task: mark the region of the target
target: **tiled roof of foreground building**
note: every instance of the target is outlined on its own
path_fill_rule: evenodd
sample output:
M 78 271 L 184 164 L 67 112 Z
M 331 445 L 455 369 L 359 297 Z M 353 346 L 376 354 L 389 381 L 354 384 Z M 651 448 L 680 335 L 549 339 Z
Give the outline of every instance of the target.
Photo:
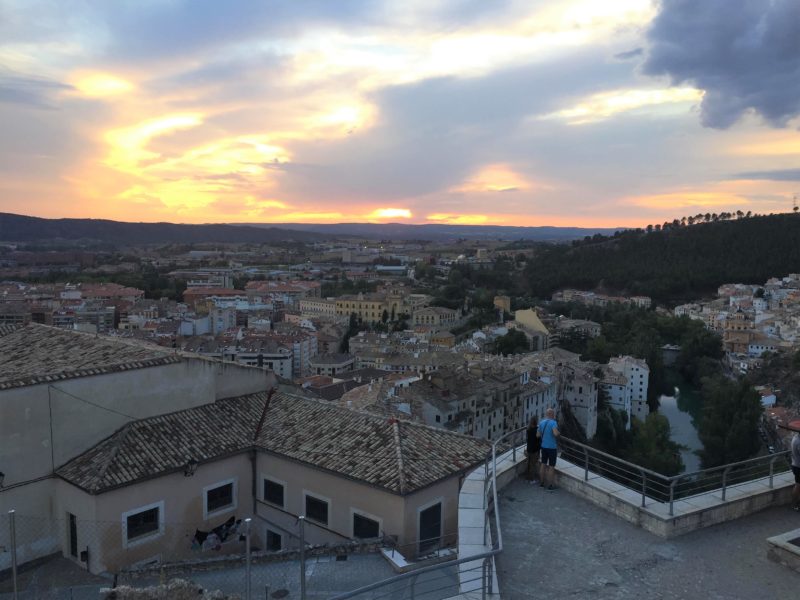
M 166 352 L 157 346 L 109 338 L 32 323 L 21 327 L 4 327 L 0 329 L 0 390 L 93 375 L 141 368 L 182 361 L 181 356 Z
M 222 400 L 195 408 L 131 422 L 88 451 L 72 460 L 55 472 L 65 480 L 95 494 L 157 476 L 182 470 L 190 458 L 202 463 L 255 448 L 283 456 L 400 494 L 410 493 L 482 462 L 491 445 L 486 441 L 426 426 L 352 411 L 309 399 L 277 393 L 270 400 L 264 421 L 259 430 L 259 422 L 269 395 L 265 392 Z

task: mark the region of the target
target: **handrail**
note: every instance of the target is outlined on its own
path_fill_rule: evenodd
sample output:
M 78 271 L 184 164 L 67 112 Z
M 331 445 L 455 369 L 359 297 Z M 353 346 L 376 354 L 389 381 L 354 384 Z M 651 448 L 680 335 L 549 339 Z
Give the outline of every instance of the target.
M 726 474 L 737 468 L 752 464 L 769 464 L 769 479 L 771 488 L 774 472 L 774 466 L 779 457 L 788 456 L 789 451 L 784 451 L 766 456 L 758 457 L 719 466 L 671 476 L 667 476 L 596 449 L 586 444 L 562 436 L 558 439 L 563 451 L 565 446 L 570 450 L 580 449 L 584 460 L 584 479 L 588 481 L 591 459 L 599 460 L 611 468 L 624 467 L 627 471 L 625 486 L 634 489 L 641 483 L 642 507 L 646 507 L 647 492 L 657 486 L 663 489 L 664 493 L 669 492 L 669 501 L 662 501 L 655 498 L 649 498 L 661 504 L 669 503 L 669 514 L 673 515 L 673 508 L 675 489 L 680 481 L 716 473 L 720 471 Z M 484 561 L 484 567 L 503 551 L 502 531 L 500 525 L 499 505 L 497 495 L 497 449 L 508 439 L 524 431 L 526 426 L 506 433 L 493 442 L 491 451 L 484 460 L 484 540 L 488 532 L 490 509 L 487 496 L 491 490 L 491 509 L 494 513 L 496 539 L 491 550 L 481 553 L 438 564 L 420 568 L 347 592 L 332 597 L 331 600 L 346 600 L 377 589 L 409 580 L 423 574 L 468 563 Z M 511 453 L 512 462 L 516 463 L 516 451 L 524 445 L 511 443 L 511 447 L 503 451 Z M 491 593 L 491 571 L 486 582 L 486 573 L 482 576 L 484 587 Z M 722 487 L 724 500 L 728 485 L 726 477 Z M 642 479 L 633 484 L 634 479 Z
M 608 466 L 606 474 L 613 474 L 618 477 L 614 480 L 631 489 L 641 491 L 641 506 L 646 507 L 648 491 L 663 494 L 664 499 L 648 496 L 655 502 L 669 505 L 669 515 L 673 517 L 676 490 L 680 483 L 699 482 L 692 495 L 709 492 L 717 489 L 721 490 L 723 503 L 727 497 L 727 488 L 733 485 L 739 485 L 758 478 L 753 478 L 731 484 L 728 476 L 740 469 L 738 476 L 749 468 L 769 466 L 769 487 L 772 488 L 776 461 L 781 457 L 788 457 L 790 451 L 785 451 L 685 473 L 667 476 L 596 449 L 588 445 L 562 436 L 560 440 L 569 451 L 577 453 L 581 449 L 584 463 L 584 480 L 588 481 L 591 459 L 595 462 L 595 471 L 602 475 L 604 470 L 596 468 L 598 462 Z M 703 478 L 720 475 L 722 476 L 721 485 L 714 484 L 704 489 L 710 482 L 706 481 L 704 486 Z

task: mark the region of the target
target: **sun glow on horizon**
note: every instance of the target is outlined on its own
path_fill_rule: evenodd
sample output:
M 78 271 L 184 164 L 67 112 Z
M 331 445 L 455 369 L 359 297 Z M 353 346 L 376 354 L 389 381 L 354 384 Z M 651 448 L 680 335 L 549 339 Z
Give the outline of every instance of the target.
M 377 220 L 397 218 L 406 219 L 411 219 L 413 215 L 409 209 L 403 208 L 379 208 L 366 215 L 366 220 Z

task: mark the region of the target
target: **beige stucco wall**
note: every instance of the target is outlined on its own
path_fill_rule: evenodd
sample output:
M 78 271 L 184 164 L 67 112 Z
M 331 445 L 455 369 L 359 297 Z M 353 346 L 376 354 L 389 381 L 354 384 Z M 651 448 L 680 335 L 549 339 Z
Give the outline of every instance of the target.
M 54 382 L 52 386 L 39 385 L 16 388 L 0 392 L 0 454 L 6 487 L 43 476 L 110 435 L 130 420 L 125 415 L 140 418 L 172 412 L 212 402 L 217 399 L 266 390 L 274 384 L 274 376 L 258 369 L 200 359 L 188 359 L 178 363 L 141 369 Z M 53 451 L 51 455 L 51 413 Z M 87 402 L 109 409 L 98 408 Z
M 16 489 L 0 488 L 0 571 L 10 567 L 11 563 L 11 553 L 4 550 L 10 548 L 10 533 L 8 523 L 8 512 L 15 509 L 16 517 L 17 558 L 19 564 L 57 551 L 59 545 L 57 527 L 51 516 L 56 479 L 48 478 Z M 4 468 L 5 460 L 0 460 L 0 471 Z
M 29 547 L 27 559 L 59 551 L 69 558 L 68 512 L 77 516 L 78 552 L 89 549 L 89 568 L 95 573 L 116 571 L 124 567 L 156 560 L 166 562 L 218 555 L 215 550 L 191 549 L 195 530 L 209 531 L 234 516 L 237 520 L 252 517 L 253 546 L 264 548 L 267 527 L 282 534 L 285 548 L 296 548 L 299 530 L 296 516 L 304 514 L 304 492 L 329 501 L 329 522 L 326 528 L 307 521 L 305 539 L 310 544 L 336 543 L 352 537 L 353 513 L 357 512 L 380 522 L 382 534 L 396 537 L 401 551 L 408 556 L 415 554 L 420 509 L 438 501 L 443 502 L 443 543 L 452 543 L 457 528 L 458 476 L 404 497 L 284 458 L 260 452 L 256 456 L 257 498 L 263 501 L 263 480 L 265 476 L 283 483 L 285 504 L 283 511 L 259 501 L 253 512 L 251 452 L 246 452 L 200 466 L 193 477 L 177 472 L 93 496 L 62 479 L 50 479 L 42 483 L 53 489 L 42 495 L 53 502 L 48 515 L 17 523 Z M 158 534 L 128 543 L 124 535 L 125 514 L 156 504 L 160 506 L 162 526 Z M 204 515 L 204 490 L 230 480 L 235 482 L 236 506 L 209 516 Z M 244 546 L 234 535 L 223 546 L 219 554 L 240 553 Z
M 455 542 L 457 530 L 459 477 L 455 476 L 412 494 L 402 496 L 368 485 L 330 474 L 296 462 L 266 454 L 260 453 L 258 459 L 258 498 L 263 501 L 263 478 L 268 477 L 284 484 L 284 510 L 280 510 L 264 504 L 259 503 L 259 514 L 272 523 L 294 535 L 300 534 L 295 517 L 304 514 L 304 492 L 329 500 L 329 523 L 326 529 L 312 523 L 306 526 L 306 540 L 310 543 L 329 543 L 352 537 L 353 510 L 380 521 L 383 535 L 396 537 L 398 545 L 410 556 L 415 552 L 418 538 L 418 509 L 442 501 L 443 537 L 444 544 Z M 293 537 L 289 542 L 295 542 Z
M 306 527 L 306 540 L 311 544 L 337 542 L 352 538 L 352 510 L 357 511 L 380 522 L 382 532 L 386 535 L 403 536 L 404 499 L 400 496 L 369 485 L 351 480 L 284 458 L 264 453 L 258 453 L 258 498 L 263 500 L 263 477 L 269 477 L 284 484 L 284 511 L 259 503 L 259 513 L 263 517 L 295 535 L 299 534 L 295 516 L 304 515 L 305 509 L 304 491 L 329 501 L 329 522 L 327 528 L 320 527 L 310 522 Z
M 124 566 L 155 559 L 171 561 L 215 555 L 213 550 L 203 551 L 193 550 L 191 546 L 196 529 L 208 531 L 223 523 L 233 515 L 237 520 L 252 516 L 251 471 L 250 453 L 244 453 L 211 463 L 199 466 L 194 476 L 186 478 L 181 471 L 93 496 L 66 482 L 59 480 L 57 494 L 57 509 L 63 520 L 69 511 L 79 517 L 78 532 L 80 549 L 89 546 L 91 572 L 114 571 Z M 123 533 L 123 514 L 163 501 L 162 533 L 127 545 Z M 204 488 L 232 479 L 235 483 L 235 507 L 204 517 Z M 224 544 L 220 554 L 238 552 L 244 547 L 236 536 Z M 64 538 L 63 552 L 68 555 L 68 547 Z M 90 507 L 94 505 L 93 515 Z
M 458 511 L 459 477 L 455 476 L 423 489 L 406 497 L 404 517 L 405 521 L 404 536 L 401 542 L 403 554 L 410 557 L 416 552 L 419 535 L 418 523 L 420 510 L 441 501 L 442 505 L 442 543 L 447 546 L 456 543 Z

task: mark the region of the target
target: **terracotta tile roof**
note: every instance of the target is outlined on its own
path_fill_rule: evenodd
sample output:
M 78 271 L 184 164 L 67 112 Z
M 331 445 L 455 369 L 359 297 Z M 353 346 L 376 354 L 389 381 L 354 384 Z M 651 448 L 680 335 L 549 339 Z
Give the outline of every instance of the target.
M 285 457 L 402 495 L 413 492 L 481 463 L 491 447 L 487 441 L 421 425 L 352 411 L 321 402 L 279 392 L 273 395 L 261 430 L 256 434 L 260 417 L 268 395 L 264 392 L 229 399 L 169 414 L 131 422 L 101 443 L 56 470 L 58 476 L 94 494 L 180 470 L 192 458 L 202 463 L 254 448 Z
M 148 367 L 182 361 L 182 357 L 165 351 L 156 346 L 68 330 L 33 323 L 22 327 L 0 330 L 0 390 L 68 379 Z

